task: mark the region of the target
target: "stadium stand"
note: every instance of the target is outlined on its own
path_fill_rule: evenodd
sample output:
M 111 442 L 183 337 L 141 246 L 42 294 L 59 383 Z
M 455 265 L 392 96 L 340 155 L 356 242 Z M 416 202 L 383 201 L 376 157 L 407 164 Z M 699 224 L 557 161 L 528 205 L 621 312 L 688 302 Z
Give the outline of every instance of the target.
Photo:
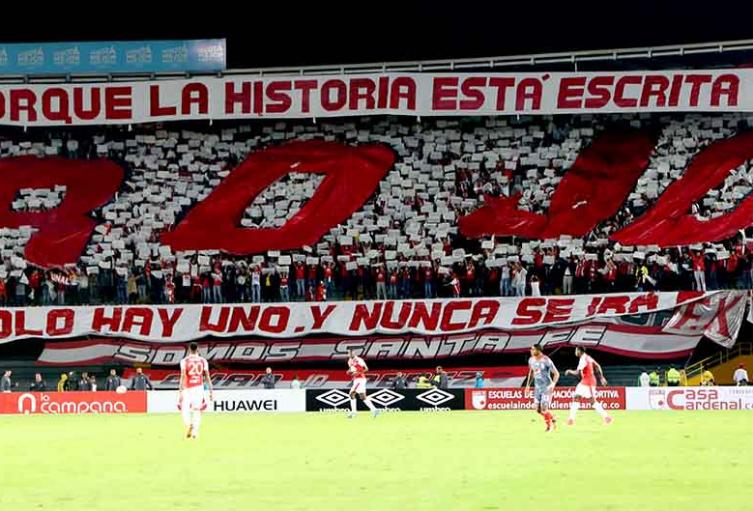
M 215 130 L 204 125 L 179 130 L 171 126 L 37 132 L 19 143 L 17 135 L 7 135 L 0 140 L 0 158 L 24 155 L 112 160 L 126 168 L 126 181 L 116 197 L 96 212 L 96 230 L 76 267 L 44 271 L 24 261 L 23 250 L 34 229 L 3 229 L 0 241 L 4 263 L 0 271 L 0 303 L 13 305 L 97 303 L 148 303 L 304 300 L 575 293 L 657 289 L 662 290 L 695 289 L 701 286 L 692 273 L 700 263 L 706 288 L 751 288 L 751 253 L 745 249 L 745 234 L 717 244 L 662 249 L 657 246 L 621 247 L 607 237 L 636 218 L 682 175 L 694 156 L 714 142 L 734 135 L 750 126 L 750 115 L 720 115 L 564 116 L 416 121 L 387 118 L 316 124 L 289 122 L 225 125 Z M 350 145 L 384 143 L 395 151 L 397 160 L 368 202 L 311 248 L 237 258 L 214 251 L 195 253 L 176 252 L 159 240 L 161 232 L 170 230 L 195 205 L 206 198 L 249 153 L 294 140 L 338 141 Z M 519 197 L 518 210 L 546 214 L 555 189 L 581 152 L 599 135 L 618 126 L 659 134 L 647 167 L 620 210 L 582 240 L 568 244 L 556 239 L 532 242 L 510 237 L 467 239 L 458 232 L 458 219 L 478 209 L 491 197 Z M 324 177 L 292 172 L 261 193 L 247 208 L 239 224 L 248 228 L 280 227 L 297 213 L 314 194 Z M 691 207 L 698 220 L 716 219 L 752 191 L 753 178 L 748 162 L 731 171 L 722 186 L 711 190 Z M 64 185 L 45 189 L 22 189 L 11 206 L 16 211 L 42 211 L 56 207 L 66 196 Z

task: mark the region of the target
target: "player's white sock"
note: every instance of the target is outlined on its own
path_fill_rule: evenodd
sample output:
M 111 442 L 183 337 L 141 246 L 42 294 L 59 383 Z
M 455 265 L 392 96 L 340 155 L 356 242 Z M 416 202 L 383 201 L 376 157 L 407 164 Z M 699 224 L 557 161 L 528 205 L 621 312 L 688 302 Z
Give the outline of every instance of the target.
M 350 403 L 351 411 L 352 413 L 356 413 L 356 400 L 355 398 L 351 398 Z
M 594 410 L 603 418 L 607 417 L 608 415 L 606 411 L 604 410 L 603 406 L 600 402 L 596 401 L 594 403 Z
M 577 401 L 572 401 L 570 405 L 569 421 L 570 420 L 575 420 L 576 414 L 580 406 L 579 402 Z
M 197 410 L 197 411 L 192 412 L 194 413 L 193 422 L 193 430 L 192 432 L 193 436 L 198 436 L 199 429 L 201 421 L 201 412 Z
M 369 410 L 374 411 L 375 409 L 375 408 L 369 397 L 366 397 L 363 401 L 369 409 Z
M 182 406 L 181 413 L 185 427 L 186 427 L 190 426 L 192 422 L 191 415 L 192 412 L 188 403 L 183 403 Z

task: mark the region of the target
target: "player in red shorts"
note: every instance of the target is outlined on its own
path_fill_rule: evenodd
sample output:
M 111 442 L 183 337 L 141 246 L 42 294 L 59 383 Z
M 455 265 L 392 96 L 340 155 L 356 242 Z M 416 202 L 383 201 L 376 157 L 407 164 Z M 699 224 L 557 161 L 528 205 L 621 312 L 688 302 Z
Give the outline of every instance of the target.
M 358 395 L 364 403 L 371 410 L 373 418 L 379 414 L 379 410 L 376 409 L 371 401 L 366 394 L 366 373 L 368 369 L 364 360 L 360 357 L 356 356 L 354 350 L 350 349 L 348 353 L 349 358 L 348 363 L 349 368 L 348 373 L 353 379 L 353 383 L 350 392 L 350 404 L 351 410 L 348 414 L 348 418 L 353 418 L 356 414 L 356 396 Z
M 593 407 L 602 418 L 605 424 L 611 423 L 612 419 L 604 409 L 602 404 L 596 400 L 597 373 L 602 385 L 606 385 L 607 381 L 603 375 L 602 367 L 591 357 L 586 352 L 585 348 L 580 346 L 576 348 L 576 354 L 579 358 L 579 363 L 576 370 L 567 370 L 565 374 L 575 376 L 580 376 L 580 382 L 576 387 L 570 407 L 570 411 L 567 424 L 572 426 L 575 422 L 575 418 L 580 405 L 579 398 L 586 399 L 591 403 Z
M 189 355 L 180 361 L 181 373 L 179 391 L 179 404 L 186 430 L 186 438 L 196 439 L 199 431 L 202 410 L 206 407 L 204 388 L 204 383 L 207 383 L 210 394 L 210 400 L 213 400 L 213 390 L 207 360 L 199 356 L 197 343 L 192 342 L 189 346 Z

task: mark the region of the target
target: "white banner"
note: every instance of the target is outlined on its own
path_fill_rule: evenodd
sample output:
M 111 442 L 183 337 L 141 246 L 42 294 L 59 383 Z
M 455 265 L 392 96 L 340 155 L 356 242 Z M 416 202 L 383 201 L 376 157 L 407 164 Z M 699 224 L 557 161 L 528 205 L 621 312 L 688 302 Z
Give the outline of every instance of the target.
M 222 390 L 214 392 L 214 400 L 210 401 L 208 392 L 206 396 L 207 412 L 226 413 L 259 413 L 282 412 L 300 412 L 305 411 L 305 389 L 275 389 L 273 390 Z M 178 413 L 178 391 L 153 391 L 147 393 L 147 413 Z
M 695 336 L 706 335 L 718 341 L 734 341 L 741 323 L 735 319 L 745 314 L 745 292 L 716 291 L 706 293 L 684 292 L 663 292 L 511 298 L 488 298 L 423 300 L 213 305 L 44 307 L 0 309 L 0 343 L 25 338 L 59 339 L 89 335 L 115 336 L 154 342 L 179 342 L 211 336 L 228 337 L 247 335 L 281 339 L 320 334 L 351 336 L 410 333 L 431 335 L 468 333 L 483 330 L 528 331 L 581 322 L 639 315 L 647 322 L 649 314 L 666 311 L 671 315 L 671 322 L 658 322 L 662 333 Z
M 426 116 L 605 113 L 648 112 L 712 112 L 753 111 L 753 69 L 726 69 L 722 70 L 694 70 L 568 73 L 399 73 L 348 75 L 263 77 L 256 75 L 238 75 L 223 77 L 198 77 L 190 79 L 112 83 L 74 84 L 18 84 L 0 85 L 0 124 L 23 126 L 102 124 L 122 124 L 204 119 L 313 118 L 390 114 L 395 115 Z
M 630 387 L 626 388 L 626 402 L 628 410 L 753 410 L 753 387 Z
M 631 318 L 615 318 L 569 326 L 556 326 L 528 331 L 512 331 L 484 330 L 468 334 L 416 335 L 412 334 L 347 337 L 322 337 L 287 339 L 210 339 L 199 342 L 199 351 L 214 364 L 276 364 L 292 362 L 321 362 L 346 359 L 348 349 L 354 349 L 370 360 L 441 360 L 473 355 L 527 353 L 532 345 L 538 343 L 552 349 L 577 345 L 586 345 L 594 349 L 629 357 L 657 359 L 674 359 L 690 355 L 703 335 L 693 332 L 682 335 L 665 333 L 660 326 L 650 323 L 642 325 L 631 324 Z M 165 343 L 99 338 L 101 339 L 47 342 L 37 361 L 39 365 L 64 367 L 73 365 L 122 364 L 147 364 L 165 367 L 176 366 L 188 352 L 187 343 Z

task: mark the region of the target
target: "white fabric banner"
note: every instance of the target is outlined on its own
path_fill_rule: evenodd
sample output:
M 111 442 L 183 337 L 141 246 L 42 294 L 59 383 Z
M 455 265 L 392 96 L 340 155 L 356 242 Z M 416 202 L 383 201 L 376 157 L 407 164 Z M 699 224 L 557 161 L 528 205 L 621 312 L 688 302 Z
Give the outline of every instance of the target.
M 669 323 L 660 325 L 665 333 L 696 336 L 705 335 L 720 342 L 733 343 L 741 323 L 734 318 L 745 314 L 745 291 L 716 291 L 707 293 L 685 292 L 663 292 L 511 298 L 489 298 L 425 300 L 212 305 L 42 307 L 0 309 L 0 343 L 25 338 L 61 339 L 89 335 L 115 336 L 154 342 L 172 342 L 192 340 L 209 336 L 224 337 L 247 335 L 274 338 L 292 338 L 315 334 L 358 336 L 373 334 L 456 334 L 492 329 L 512 331 L 531 330 L 597 319 L 605 319 L 667 311 L 672 314 Z
M 214 400 L 210 401 L 208 392 L 206 396 L 207 412 L 226 413 L 259 413 L 282 412 L 302 412 L 306 409 L 305 389 L 274 389 L 272 390 L 220 390 L 214 392 Z M 147 393 L 147 413 L 178 413 L 178 391 L 152 391 Z
M 78 84 L 0 84 L 0 124 L 23 126 L 102 124 L 120 124 L 205 119 L 312 118 L 375 115 L 435 116 L 655 112 L 716 112 L 753 111 L 753 69 L 727 69 L 723 70 L 699 70 L 557 73 L 398 73 L 347 75 L 261 77 L 255 74 L 154 81 Z

